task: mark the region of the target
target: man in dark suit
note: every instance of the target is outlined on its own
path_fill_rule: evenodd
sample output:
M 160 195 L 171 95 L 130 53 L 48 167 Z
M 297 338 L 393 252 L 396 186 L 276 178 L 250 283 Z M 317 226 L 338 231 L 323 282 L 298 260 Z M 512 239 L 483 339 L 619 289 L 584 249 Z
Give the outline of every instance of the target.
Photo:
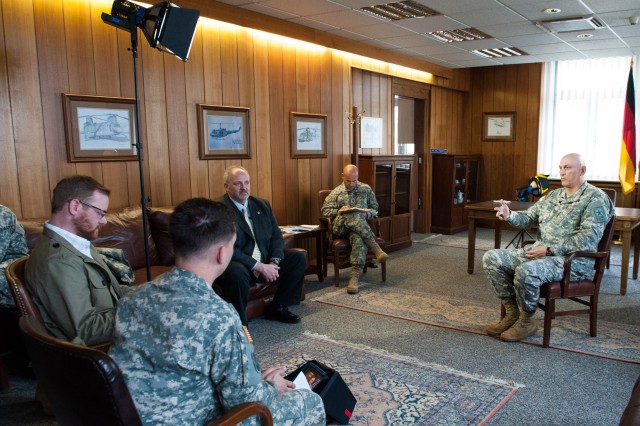
M 218 200 L 235 212 L 237 221 L 236 238 L 232 260 L 223 274 L 215 280 L 220 288 L 222 297 L 234 305 L 244 326 L 248 324 L 246 313 L 250 284 L 257 279 L 269 282 L 278 281 L 278 288 L 273 300 L 266 310 L 266 319 L 289 323 L 296 323 L 300 321 L 299 317 L 289 311 L 287 307 L 300 302 L 304 273 L 306 269 L 306 258 L 303 253 L 292 250 L 285 250 L 283 237 L 268 201 L 250 195 L 250 177 L 247 170 L 238 166 L 231 166 L 225 171 L 224 178 L 225 195 Z

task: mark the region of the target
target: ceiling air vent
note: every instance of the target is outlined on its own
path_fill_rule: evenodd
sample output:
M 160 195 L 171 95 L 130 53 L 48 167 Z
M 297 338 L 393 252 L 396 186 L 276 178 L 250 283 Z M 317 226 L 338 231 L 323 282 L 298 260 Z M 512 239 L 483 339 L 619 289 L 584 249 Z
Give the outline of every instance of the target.
M 593 16 L 585 17 L 565 19 L 544 21 L 538 21 L 536 24 L 546 30 L 556 33 L 579 31 L 585 31 L 603 28 L 604 27 L 603 23 Z
M 379 18 L 389 21 L 395 21 L 413 18 L 419 18 L 440 15 L 442 14 L 417 2 L 412 0 L 378 5 L 363 7 L 359 9 L 361 11 Z

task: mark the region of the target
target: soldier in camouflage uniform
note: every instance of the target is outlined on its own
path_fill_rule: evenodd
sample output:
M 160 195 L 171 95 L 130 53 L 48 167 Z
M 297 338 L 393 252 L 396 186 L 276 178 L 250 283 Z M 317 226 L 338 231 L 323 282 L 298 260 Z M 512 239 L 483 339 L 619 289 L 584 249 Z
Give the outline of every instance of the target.
M 15 214 L 7 207 L 0 205 L 0 306 L 5 307 L 11 307 L 15 306 L 15 302 L 7 281 L 4 270 L 9 264 L 15 260 L 28 254 L 28 250 L 25 238 L 25 234 L 23 228 L 17 221 Z
M 587 183 L 585 178 L 586 168 L 580 154 L 568 154 L 560 160 L 560 177 L 563 188 L 552 191 L 526 211 L 512 213 L 504 201 L 495 209 L 497 217 L 518 228 L 538 226 L 538 237 L 535 243 L 522 249 L 500 249 L 490 250 L 483 256 L 483 266 L 488 278 L 505 307 L 506 315 L 499 323 L 485 326 L 487 333 L 499 337 L 505 341 L 518 341 L 535 333 L 538 328 L 532 318 L 536 309 L 540 294 L 539 290 L 543 282 L 562 280 L 564 256 L 573 251 L 590 251 L 595 252 L 608 222 L 614 215 L 614 207 L 609 197 L 601 190 Z M 594 259 L 581 258 L 572 261 L 571 280 L 593 277 Z
M 343 169 L 342 176 L 343 183 L 334 189 L 325 200 L 322 209 L 322 215 L 331 220 L 333 235 L 339 238 L 348 238 L 352 248 L 350 261 L 352 266 L 349 282 L 347 289 L 348 293 L 353 294 L 358 293 L 359 278 L 364 268 L 368 249 L 372 250 L 375 254 L 378 262 L 384 262 L 389 256 L 376 244 L 375 236 L 366 220 L 377 216 L 378 204 L 374 193 L 370 186 L 358 181 L 358 170 L 356 166 L 349 164 Z
M 255 358 L 252 340 L 233 306 L 219 297 L 212 288 L 212 283 L 226 268 L 234 252 L 236 215 L 221 203 L 197 197 L 177 206 L 170 220 L 170 231 L 176 257 L 175 268 L 143 286 L 120 301 L 117 310 L 113 344 L 109 352 L 122 371 L 143 424 L 200 425 L 208 423 L 236 405 L 251 401 L 259 401 L 267 405 L 273 415 L 274 425 L 325 425 L 325 414 L 321 397 L 308 390 L 296 390 L 294 384 L 282 377 L 283 368 L 270 368 L 261 373 Z M 255 417 L 245 423 L 253 425 L 259 423 Z

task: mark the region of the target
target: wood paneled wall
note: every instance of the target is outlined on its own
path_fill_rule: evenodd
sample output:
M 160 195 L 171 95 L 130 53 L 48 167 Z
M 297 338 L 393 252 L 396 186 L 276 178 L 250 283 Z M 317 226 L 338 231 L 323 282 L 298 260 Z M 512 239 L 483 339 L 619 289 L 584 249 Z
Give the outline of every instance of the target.
M 241 163 L 252 174 L 253 194 L 270 200 L 280 223 L 316 223 L 319 210 L 316 191 L 337 185 L 342 167 L 351 160 L 351 128 L 344 112 L 359 104 L 370 116 L 385 117 L 387 147 L 362 153 L 391 153 L 392 81 L 387 75 L 403 77 L 395 66 L 335 50 L 302 43 L 216 21 L 201 19 L 188 63 L 159 52 L 140 41 L 138 61 L 146 193 L 154 206 L 173 205 L 192 196 L 217 197 L 223 193 L 222 177 L 225 167 Z M 0 0 L 0 142 L 3 158 L 0 170 L 0 202 L 15 211 L 19 218 L 48 216 L 51 190 L 62 177 L 76 173 L 91 175 L 112 189 L 110 208 L 139 204 L 141 198 L 137 162 L 103 162 L 71 163 L 67 161 L 61 94 L 70 93 L 134 98 L 133 64 L 129 34 L 102 23 L 99 14 L 110 9 L 112 0 Z M 485 84 L 485 80 L 502 81 L 497 71 L 491 70 L 452 70 L 453 79 L 434 78 L 428 112 L 432 127 L 427 147 L 447 147 L 452 152 L 470 151 L 485 154 L 485 143 L 478 142 L 474 123 L 485 101 L 477 103 L 475 93 L 480 83 L 478 96 L 484 100 L 497 83 Z M 196 104 L 250 107 L 251 160 L 200 160 Z M 290 116 L 291 111 L 327 114 L 327 159 L 291 159 Z M 497 162 L 498 151 L 488 151 L 490 165 Z M 508 86 L 520 100 L 520 83 Z M 533 86 L 536 80 L 527 73 L 527 83 Z M 519 125 L 527 120 L 519 113 Z M 507 71 L 515 67 L 499 67 Z
M 475 68 L 472 73 L 472 91 L 470 97 L 471 111 L 468 126 L 471 134 L 469 152 L 483 155 L 480 194 L 480 199 L 514 199 L 515 189 L 527 184 L 530 177 L 536 174 L 542 78 L 542 63 L 496 67 Z M 515 142 L 491 142 L 482 140 L 482 128 L 483 112 L 506 112 L 516 111 L 516 123 Z
M 392 77 L 384 74 L 353 68 L 351 80 L 352 88 L 352 94 L 351 105 L 357 108 L 358 113 L 363 113 L 363 116 L 381 118 L 383 119 L 383 147 L 379 149 L 359 148 L 359 154 L 370 155 L 393 154 L 393 110 Z

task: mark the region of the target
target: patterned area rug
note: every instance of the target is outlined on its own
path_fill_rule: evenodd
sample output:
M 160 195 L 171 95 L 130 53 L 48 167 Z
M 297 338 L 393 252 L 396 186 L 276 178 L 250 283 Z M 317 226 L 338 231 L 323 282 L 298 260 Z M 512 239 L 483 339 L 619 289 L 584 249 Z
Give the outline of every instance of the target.
M 365 283 L 357 295 L 348 295 L 344 288 L 313 299 L 318 302 L 440 327 L 449 328 L 484 335 L 483 324 L 496 322 L 499 318 L 499 305 L 475 301 L 408 291 Z M 589 324 L 587 315 L 555 318 L 552 324 L 550 346 L 554 348 L 633 363 L 640 364 L 640 327 L 626 324 L 615 323 L 598 320 L 598 336 L 594 338 L 589 335 Z M 542 346 L 542 315 L 539 310 L 536 315 L 540 326 L 537 334 L 524 340 L 523 342 Z
M 446 424 L 467 425 L 483 424 L 505 404 L 517 390 L 517 386 L 490 379 L 481 378 L 440 366 L 425 363 L 415 359 L 345 342 L 334 341 L 325 337 L 305 333 L 304 335 L 262 348 L 258 348 L 257 355 L 262 365 L 283 365 L 289 372 L 309 360 L 317 360 L 336 370 L 348 385 L 357 400 L 350 425 L 397 425 L 404 424 L 427 425 L 442 425 Z

